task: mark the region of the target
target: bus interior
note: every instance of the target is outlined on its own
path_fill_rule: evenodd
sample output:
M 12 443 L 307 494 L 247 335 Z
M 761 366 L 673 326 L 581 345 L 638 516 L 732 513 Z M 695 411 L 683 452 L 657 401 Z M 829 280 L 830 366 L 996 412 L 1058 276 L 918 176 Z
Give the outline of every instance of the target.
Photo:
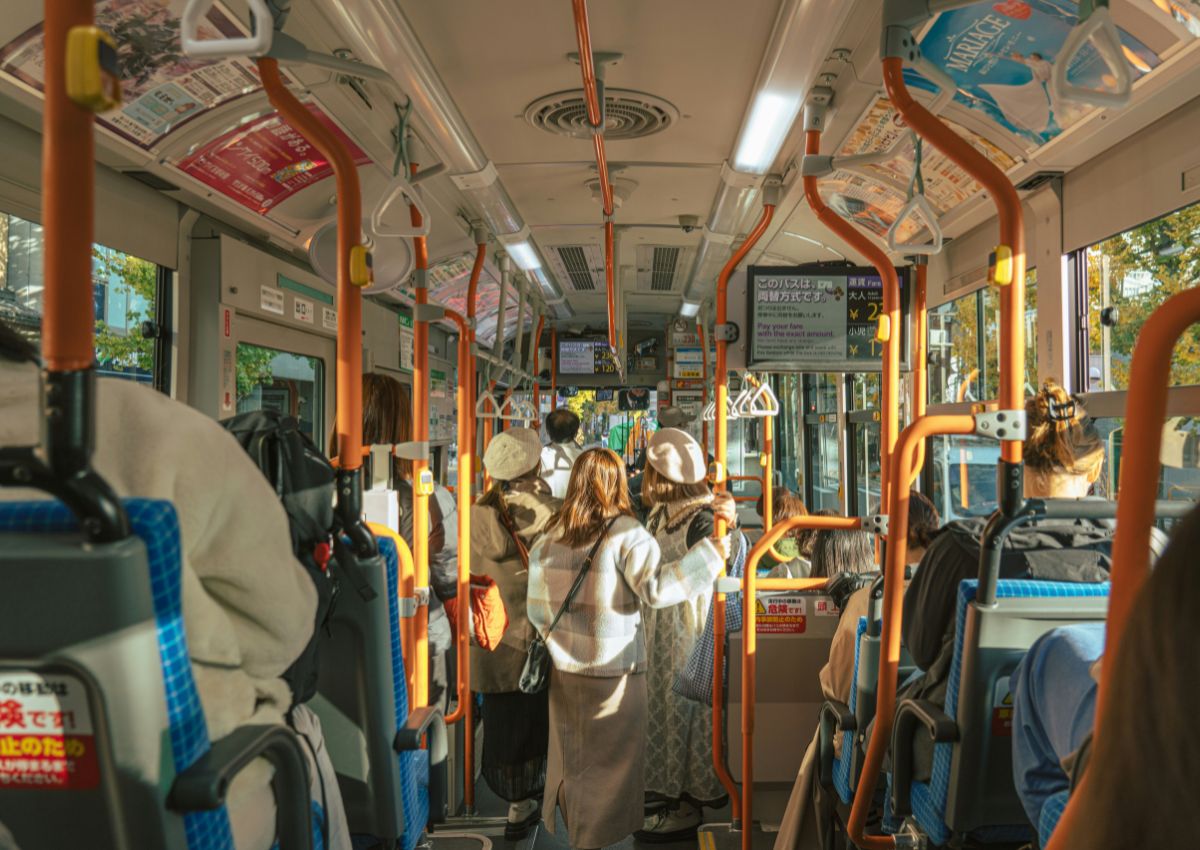
M 579 418 L 578 448 L 612 448 L 635 476 L 657 431 L 677 427 L 701 448 L 713 492 L 732 494 L 746 548 L 738 569 L 709 588 L 708 745 L 724 799 L 674 844 L 707 850 L 978 847 L 1078 849 L 1088 819 L 1074 791 L 1030 819 L 1013 789 L 1011 676 L 1032 642 L 1054 626 L 1108 622 L 1099 704 L 1116 699 L 1110 670 L 1149 576 L 1150 535 L 1170 535 L 1200 489 L 1200 183 L 1200 4 L 1195 0 L 690 0 L 440 0 L 5 0 L 0 18 L 0 323 L 42 348 L 41 443 L 0 446 L 0 484 L 67 505 L 45 516 L 27 494 L 0 501 L 0 597 L 0 848 L 233 849 L 224 796 L 246 763 L 272 762 L 279 850 L 328 846 L 309 825 L 308 770 L 288 728 L 241 729 L 210 743 L 202 709 L 184 723 L 175 678 L 194 696 L 185 649 L 169 667 L 163 610 L 150 606 L 156 542 L 141 528 L 143 506 L 94 483 L 95 397 L 112 380 L 132 381 L 218 422 L 260 410 L 286 417 L 336 467 L 338 543 L 366 579 L 342 586 L 315 701 L 356 847 L 570 847 L 565 828 L 505 839 L 507 805 L 481 778 L 480 702 L 470 683 L 470 617 L 455 621 L 447 705 L 431 704 L 426 656 L 432 631 L 429 535 L 411 535 L 436 503 L 458 545 L 457 610 L 472 600 L 471 517 L 492 482 L 481 462 L 491 439 L 526 426 L 547 443 L 546 416 L 565 407 Z M 943 523 L 979 523 L 981 551 L 999 551 L 1013 528 L 1059 516 L 1114 524 L 1111 589 L 1074 599 L 1023 598 L 982 555 L 979 584 L 962 588 L 963 694 L 932 718 L 896 694 L 913 665 L 900 633 L 911 490 L 928 498 Z M 840 615 L 827 578 L 779 574 L 780 547 L 799 532 L 870 533 L 878 582 L 853 650 L 854 699 L 831 702 L 820 681 Z M 1025 405 L 1048 381 L 1065 389 L 1099 435 L 1104 460 L 1084 500 L 1024 497 Z M 362 376 L 387 376 L 405 387 L 408 440 L 363 445 Z M 780 838 L 811 737 L 829 809 L 817 844 Z M 888 750 L 893 735 L 928 728 L 936 756 L 929 782 Z M 383 474 L 402 462 L 411 465 L 409 541 L 397 532 L 395 482 Z M 33 710 L 60 718 L 56 731 L 21 725 Z M 1097 743 L 1139 733 L 1097 720 Z M 803 502 L 804 516 L 776 517 L 781 498 Z M 62 727 L 71 711 L 83 718 L 86 738 Z M 1186 812 L 1179 811 L 1176 847 L 1189 846 Z

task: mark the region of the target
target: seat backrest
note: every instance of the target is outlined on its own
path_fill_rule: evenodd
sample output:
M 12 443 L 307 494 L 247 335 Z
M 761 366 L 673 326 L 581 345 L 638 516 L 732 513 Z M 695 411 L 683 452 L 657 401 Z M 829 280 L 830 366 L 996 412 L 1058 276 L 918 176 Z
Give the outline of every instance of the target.
M 397 730 L 397 719 L 406 716 L 406 683 L 401 659 L 397 682 L 396 659 L 400 657 L 397 558 L 394 542 L 382 538 L 377 557 L 338 564 L 343 571 L 355 573 L 348 582 L 343 582 L 319 656 L 318 693 L 308 704 L 319 717 L 344 803 L 351 832 L 373 835 L 385 842 L 396 842 L 404 835 L 404 814 L 407 806 L 402 794 L 401 765 L 393 744 Z M 364 585 L 375 593 L 372 599 L 354 589 Z
M 190 767 L 211 748 L 188 656 L 181 607 L 181 562 L 178 519 L 169 502 L 134 499 L 125 503 L 134 535 L 117 543 L 84 545 L 74 517 L 60 502 L 48 501 L 0 503 L 1 586 L 6 589 L 0 621 L 0 817 L 21 847 L 155 848 L 233 850 L 229 821 L 224 808 L 181 816 L 167 809 L 166 794 L 176 774 Z
M 977 580 L 962 581 L 957 600 L 955 645 L 944 712 L 956 721 L 959 733 L 957 744 L 936 744 L 930 789 L 933 802 L 942 804 L 945 826 L 954 833 L 969 834 L 986 828 L 995 835 L 1029 831 L 1027 820 L 1014 787 L 1012 775 L 1012 701 L 1008 683 L 1014 670 L 1035 640 L 1049 630 L 1074 623 L 1103 621 L 1107 611 L 1109 583 L 1085 584 L 1023 580 L 1002 580 L 997 583 L 996 605 L 983 607 L 976 602 Z

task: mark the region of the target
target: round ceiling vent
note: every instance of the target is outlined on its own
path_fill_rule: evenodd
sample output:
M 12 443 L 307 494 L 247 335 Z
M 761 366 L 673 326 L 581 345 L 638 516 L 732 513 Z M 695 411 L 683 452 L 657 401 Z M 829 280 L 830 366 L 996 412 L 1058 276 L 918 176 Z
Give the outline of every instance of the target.
M 605 92 L 605 139 L 610 140 L 627 140 L 645 137 L 662 131 L 675 123 L 680 116 L 676 107 L 667 101 L 646 93 L 624 89 L 608 88 Z M 586 138 L 592 135 L 588 122 L 586 100 L 582 88 L 544 96 L 530 104 L 525 111 L 525 118 L 531 125 L 555 134 L 575 138 Z

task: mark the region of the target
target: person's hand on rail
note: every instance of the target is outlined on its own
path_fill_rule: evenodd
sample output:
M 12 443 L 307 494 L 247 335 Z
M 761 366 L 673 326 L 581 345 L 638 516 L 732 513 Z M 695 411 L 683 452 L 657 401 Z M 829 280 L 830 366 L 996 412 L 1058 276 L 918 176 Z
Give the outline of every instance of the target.
M 737 527 L 737 512 L 736 503 L 732 495 L 726 491 L 714 495 L 712 506 L 715 522 L 724 520 L 727 528 L 732 529 Z

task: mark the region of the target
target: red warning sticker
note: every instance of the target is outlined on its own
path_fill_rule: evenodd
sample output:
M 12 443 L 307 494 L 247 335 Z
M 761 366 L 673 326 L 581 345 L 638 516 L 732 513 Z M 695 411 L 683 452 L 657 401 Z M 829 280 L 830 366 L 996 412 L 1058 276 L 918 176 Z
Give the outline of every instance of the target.
M 993 695 L 992 732 L 992 737 L 1011 737 L 1013 733 L 1013 700 L 1010 690 L 1010 677 L 1003 677 L 995 683 Z
M 760 597 L 756 601 L 756 634 L 800 634 L 806 631 L 806 599 L 802 596 L 785 596 Z
M 95 749 L 95 738 L 85 688 L 81 680 L 69 675 L 7 670 L 0 672 L 0 787 L 39 787 L 47 789 L 83 789 L 95 787 L 99 781 L 98 761 Z

